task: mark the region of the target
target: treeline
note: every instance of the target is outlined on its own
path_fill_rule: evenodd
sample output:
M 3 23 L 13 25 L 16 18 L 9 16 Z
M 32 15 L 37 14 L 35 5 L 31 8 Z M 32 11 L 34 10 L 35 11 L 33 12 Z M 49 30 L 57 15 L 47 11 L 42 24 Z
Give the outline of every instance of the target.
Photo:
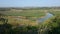
M 6 7 L 8 8 L 4 7 L 6 8 L 0 8 L 0 11 L 8 11 L 12 9 L 21 10 L 37 10 L 42 9 L 46 10 L 51 9 L 60 9 L 60 7 Z
M 0 8 L 0 11 L 10 11 L 12 9 L 8 8 Z

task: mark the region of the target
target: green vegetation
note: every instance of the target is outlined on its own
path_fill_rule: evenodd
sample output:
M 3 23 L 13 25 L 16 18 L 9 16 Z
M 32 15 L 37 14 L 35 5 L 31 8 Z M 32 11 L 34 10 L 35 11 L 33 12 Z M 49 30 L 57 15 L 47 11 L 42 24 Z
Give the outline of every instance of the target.
M 43 23 L 41 27 L 42 29 L 42 31 L 40 33 L 43 31 L 44 34 L 60 34 L 60 16 L 56 16 L 56 17 L 52 19 L 47 22 Z M 58 18 L 57 19 L 57 17 L 58 17 Z
M 46 11 L 49 12 L 53 13 L 55 15 L 60 15 L 60 8 L 59 7 L 55 8 L 57 7 L 53 8 L 55 7 L 49 7 L 51 8 L 47 7 L 44 7 L 40 8 L 7 8 L 3 9 L 5 8 L 0 8 L 0 13 L 2 13 L 9 16 L 21 16 L 34 17 L 40 17 L 45 15 Z M 2 10 L 4 11 L 1 11 Z
M 36 26 L 32 26 L 28 25 L 30 26 L 23 25 L 25 26 L 19 25 L 14 26 L 10 24 L 9 25 L 6 21 L 6 23 L 0 24 L 0 34 L 37 34 L 38 33 L 37 30 L 38 32 L 38 27 Z
M 13 25 L 6 23 L 0 24 L 0 34 L 39 34 L 37 33 L 44 34 L 60 34 L 60 16 L 58 16 L 54 17 L 55 18 L 48 20 L 50 21 L 43 22 L 45 23 L 40 24 L 40 27 L 36 26 L 33 26 L 29 25 L 27 26 L 23 25 L 25 26 L 19 25 L 13 26 Z M 58 17 L 58 18 L 57 19 L 57 17 Z M 39 28 L 40 28 L 40 29 L 39 30 Z M 38 33 L 38 31 L 39 31 L 39 32 Z
M 10 11 L 5 11 L 1 13 L 3 13 L 9 16 L 9 15 L 12 16 L 26 16 L 37 17 L 44 16 L 45 13 L 43 11 L 37 10 L 12 10 Z M 0 10 L 0 12 L 1 12 L 1 11 Z
M 4 8 L 1 9 L 0 7 L 0 34 L 60 34 L 60 8 L 55 8 L 57 7 L 53 8 L 55 7 L 47 8 L 48 7 L 45 7 L 41 8 L 28 8 L 30 9 L 24 8 L 8 8 L 2 9 Z M 43 18 L 47 12 L 51 13 L 55 16 L 47 20 L 42 23 L 39 23 L 39 25 L 36 21 L 36 19 L 41 18 Z

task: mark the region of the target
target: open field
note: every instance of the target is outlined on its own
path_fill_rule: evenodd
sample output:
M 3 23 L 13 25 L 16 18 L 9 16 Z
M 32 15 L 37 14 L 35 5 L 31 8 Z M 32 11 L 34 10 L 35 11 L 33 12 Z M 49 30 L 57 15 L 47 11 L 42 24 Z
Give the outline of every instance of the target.
M 44 14 L 44 11 L 36 10 L 24 10 L 20 11 L 12 10 L 10 11 L 0 12 L 3 13 L 9 16 L 9 15 L 12 16 L 26 16 L 31 17 L 29 16 L 33 17 L 37 17 L 44 16 L 45 12 Z
M 60 15 L 60 9 L 51 9 L 53 8 L 49 9 L 45 9 L 41 8 L 43 9 L 11 9 L 7 11 L 8 10 L 4 11 L 0 11 L 0 13 L 10 16 L 19 16 L 32 17 L 40 17 L 45 15 L 47 10 L 47 12 L 51 12 L 51 13 L 56 15 Z

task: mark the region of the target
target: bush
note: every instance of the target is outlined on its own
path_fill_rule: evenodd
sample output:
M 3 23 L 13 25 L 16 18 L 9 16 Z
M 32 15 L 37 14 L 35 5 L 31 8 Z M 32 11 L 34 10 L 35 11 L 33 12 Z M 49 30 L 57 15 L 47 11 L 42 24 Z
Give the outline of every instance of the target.
M 60 34 L 60 16 L 56 16 L 56 17 L 44 23 L 43 23 L 41 27 L 43 32 L 39 32 L 45 34 Z

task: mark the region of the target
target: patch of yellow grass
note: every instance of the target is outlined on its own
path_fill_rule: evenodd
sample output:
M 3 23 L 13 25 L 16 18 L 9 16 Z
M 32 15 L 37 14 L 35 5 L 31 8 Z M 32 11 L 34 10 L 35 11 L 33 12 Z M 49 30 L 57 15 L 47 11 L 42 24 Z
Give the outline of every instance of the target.
M 38 24 L 34 21 L 31 21 L 26 19 L 22 19 L 18 20 L 14 18 L 10 17 L 8 17 L 8 23 L 9 23 L 13 25 L 18 25 L 16 24 L 23 25 L 29 25 L 34 26 Z

